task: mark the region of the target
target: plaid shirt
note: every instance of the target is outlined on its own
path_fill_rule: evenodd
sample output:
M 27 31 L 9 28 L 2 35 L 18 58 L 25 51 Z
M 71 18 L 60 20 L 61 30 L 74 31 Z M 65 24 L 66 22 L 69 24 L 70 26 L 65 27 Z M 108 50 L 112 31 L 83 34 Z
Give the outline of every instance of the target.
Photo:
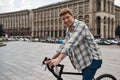
M 82 22 L 77 20 L 76 18 L 73 25 L 74 29 L 74 30 L 70 36 L 70 33 L 68 29 L 67 28 L 66 33 L 65 42 L 61 45 L 60 46 L 57 51 L 57 52 L 62 53 L 64 53 L 69 56 L 70 59 L 74 67 L 79 71 L 83 70 L 85 68 L 91 64 L 93 59 L 99 60 L 102 59 L 101 53 L 96 42 L 95 41 L 93 36 L 85 23 Z

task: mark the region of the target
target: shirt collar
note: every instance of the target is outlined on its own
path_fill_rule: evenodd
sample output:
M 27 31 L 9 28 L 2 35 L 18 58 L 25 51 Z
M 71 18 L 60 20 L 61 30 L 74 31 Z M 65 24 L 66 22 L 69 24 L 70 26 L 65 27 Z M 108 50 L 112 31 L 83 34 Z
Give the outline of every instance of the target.
M 75 28 L 76 29 L 79 22 L 79 20 L 75 19 L 74 18 L 73 27 L 75 32 Z M 67 30 L 68 32 L 68 27 Z
M 75 31 L 77 27 L 78 23 L 79 25 L 79 20 L 75 19 L 73 24 L 74 30 Z
M 75 18 L 73 25 L 74 26 L 76 26 L 77 25 L 79 21 L 76 19 Z

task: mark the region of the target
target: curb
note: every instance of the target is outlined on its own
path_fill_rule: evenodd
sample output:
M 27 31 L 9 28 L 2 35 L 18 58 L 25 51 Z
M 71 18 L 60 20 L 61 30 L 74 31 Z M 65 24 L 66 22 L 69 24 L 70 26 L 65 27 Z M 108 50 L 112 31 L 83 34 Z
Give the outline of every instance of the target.
M 6 44 L 0 44 L 0 47 L 6 46 Z

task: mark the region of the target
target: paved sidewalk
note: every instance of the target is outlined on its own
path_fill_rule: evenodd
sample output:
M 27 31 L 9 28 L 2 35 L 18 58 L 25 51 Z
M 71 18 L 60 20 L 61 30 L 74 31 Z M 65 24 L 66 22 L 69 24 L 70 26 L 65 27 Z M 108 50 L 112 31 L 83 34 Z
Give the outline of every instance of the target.
M 41 66 L 42 62 L 42 61 L 46 56 L 49 57 L 53 54 L 58 47 L 60 45 L 58 44 L 43 43 L 37 42 L 22 42 L 18 41 L 16 42 L 6 42 L 7 46 L 1 47 L 0 48 L 0 80 L 56 80 L 53 76 L 49 71 L 44 71 L 44 66 Z M 100 48 L 103 54 L 103 59 L 104 59 L 102 68 L 98 71 L 95 77 L 99 76 L 101 74 L 105 73 L 109 73 L 113 75 L 119 80 L 120 80 L 120 46 L 112 45 L 108 46 L 100 46 Z M 75 71 L 72 66 L 68 58 L 67 58 L 61 62 L 66 65 L 64 71 Z M 69 75 L 63 75 L 64 80 L 81 80 L 81 76 Z

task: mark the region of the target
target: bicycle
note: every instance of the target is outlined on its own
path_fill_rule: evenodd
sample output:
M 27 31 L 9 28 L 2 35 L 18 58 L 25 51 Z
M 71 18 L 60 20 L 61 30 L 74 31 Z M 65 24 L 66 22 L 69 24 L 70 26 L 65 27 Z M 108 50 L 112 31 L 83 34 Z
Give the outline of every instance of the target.
M 58 68 L 59 66 L 59 72 L 57 71 L 55 71 L 55 67 L 52 66 L 51 68 L 49 65 L 46 65 L 47 69 L 52 73 L 57 80 L 63 80 L 62 76 L 61 78 L 62 74 L 75 75 L 82 75 L 82 73 L 68 72 L 63 72 L 64 66 L 63 64 L 58 64 L 56 67 Z M 95 79 L 95 78 L 92 80 L 117 80 L 113 75 L 109 74 L 103 74 L 99 76 Z M 50 60 L 49 58 L 45 57 L 45 60 L 44 58 L 43 63 L 44 65 L 44 61 Z

